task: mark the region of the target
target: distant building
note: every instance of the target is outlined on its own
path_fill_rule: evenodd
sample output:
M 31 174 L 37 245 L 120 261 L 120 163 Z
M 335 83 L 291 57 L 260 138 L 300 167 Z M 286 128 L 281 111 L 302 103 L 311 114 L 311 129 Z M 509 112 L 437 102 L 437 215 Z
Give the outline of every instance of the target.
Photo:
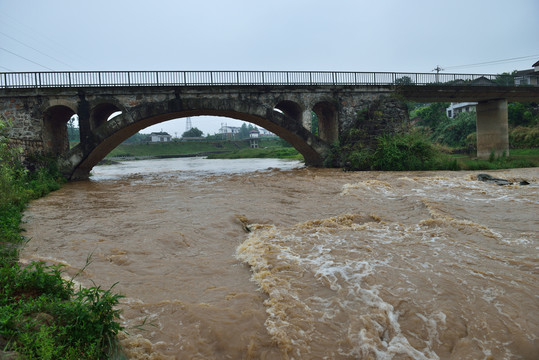
M 219 129 L 219 133 L 222 134 L 239 134 L 241 128 L 240 127 L 228 126 L 225 124 L 221 124 L 221 128 Z
M 277 136 L 273 133 L 263 128 L 259 128 L 260 134 L 259 132 L 260 137 L 275 137 Z
M 475 112 L 476 108 L 477 102 L 463 102 L 461 103 L 451 103 L 449 107 L 446 108 L 446 113 L 447 117 L 451 118 L 455 118 L 459 113 L 466 112 Z
M 236 139 L 239 133 L 241 128 L 239 127 L 228 126 L 226 123 L 222 123 L 218 133 L 224 136 L 222 137 L 230 140 L 231 139 Z
M 516 72 L 515 77 L 515 85 L 531 85 L 538 86 L 539 84 L 539 61 L 538 61 L 532 65 L 533 69 L 518 71 Z
M 254 129 L 249 131 L 249 137 L 252 138 L 259 138 L 260 134 L 260 131 L 258 129 Z
M 151 140 L 151 142 L 168 142 L 172 141 L 172 136 L 170 135 L 166 132 L 153 132 L 150 134 Z
M 259 148 L 258 141 L 260 133 L 261 132 L 257 129 L 254 129 L 249 131 L 249 135 L 250 147 L 253 148 Z

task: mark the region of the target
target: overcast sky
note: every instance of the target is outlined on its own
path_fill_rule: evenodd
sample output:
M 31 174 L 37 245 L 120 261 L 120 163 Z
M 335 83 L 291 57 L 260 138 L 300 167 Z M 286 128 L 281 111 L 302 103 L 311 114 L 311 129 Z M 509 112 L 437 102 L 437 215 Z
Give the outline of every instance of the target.
M 368 0 L 274 0 L 268 1 L 246 0 L 95 0 L 89 1 L 67 0 L 0 0 L 0 71 L 129 70 L 281 70 L 431 72 L 438 65 L 449 73 L 498 73 L 530 68 L 539 58 L 539 0 Z M 207 133 L 215 133 L 221 124 L 238 125 L 237 121 L 224 118 L 195 117 L 191 119 L 193 125 Z M 185 118 L 147 128 L 143 132 L 163 130 L 180 135 L 185 129 Z

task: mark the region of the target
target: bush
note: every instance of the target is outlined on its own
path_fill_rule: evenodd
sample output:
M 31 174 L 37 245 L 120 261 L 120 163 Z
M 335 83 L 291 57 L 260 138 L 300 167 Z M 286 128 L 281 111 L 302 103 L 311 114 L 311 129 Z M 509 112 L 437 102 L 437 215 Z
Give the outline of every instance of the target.
M 539 125 L 533 127 L 529 127 L 519 126 L 513 129 L 509 133 L 509 142 L 512 148 L 532 148 L 539 147 Z
M 96 286 L 88 289 L 82 288 L 75 292 L 73 290 L 73 282 L 63 280 L 61 266 L 45 266 L 39 263 L 33 263 L 21 269 L 18 264 L 0 267 L 0 278 L 2 285 L 0 292 L 0 338 L 5 339 L 7 348 L 16 351 L 26 359 L 99 359 L 116 351 L 117 343 L 115 337 L 122 328 L 116 321 L 119 317 L 119 310 L 113 309 L 118 303 L 120 296 L 111 293 L 110 289 L 105 291 Z
M 348 144 L 342 146 L 338 143 L 333 144 L 325 160 L 324 165 L 328 167 L 343 167 L 344 170 L 381 170 L 385 171 L 422 170 L 437 170 L 435 169 L 455 170 L 459 168 L 456 160 L 438 150 L 425 134 L 416 130 L 410 132 L 395 134 L 388 134 L 377 137 L 377 146 L 373 149 L 362 147 L 360 143 Z
M 373 168 L 379 170 L 394 170 L 398 171 L 407 170 L 426 170 L 431 168 L 436 152 L 432 143 L 424 136 L 416 131 L 402 134 L 390 135 L 385 135 L 378 138 L 378 145 L 373 156 Z
M 433 140 L 453 147 L 467 147 L 467 137 L 476 131 L 476 112 L 464 112 L 459 114 L 454 119 L 447 118 L 437 125 L 432 136 Z

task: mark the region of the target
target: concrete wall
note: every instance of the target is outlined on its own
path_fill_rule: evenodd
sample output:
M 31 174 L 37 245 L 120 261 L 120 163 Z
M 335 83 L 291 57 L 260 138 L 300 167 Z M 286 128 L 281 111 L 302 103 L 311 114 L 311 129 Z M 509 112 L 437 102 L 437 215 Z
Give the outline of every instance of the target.
M 482 159 L 488 159 L 493 152 L 495 156 L 500 156 L 504 153 L 509 156 L 508 125 L 508 120 L 507 101 L 503 99 L 494 100 L 479 102 L 476 107 L 477 117 L 477 156 Z

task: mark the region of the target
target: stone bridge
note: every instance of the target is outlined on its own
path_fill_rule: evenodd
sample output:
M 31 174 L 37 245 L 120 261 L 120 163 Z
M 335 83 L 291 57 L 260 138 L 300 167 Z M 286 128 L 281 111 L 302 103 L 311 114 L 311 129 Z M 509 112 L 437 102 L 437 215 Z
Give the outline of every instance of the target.
M 508 150 L 507 127 L 507 101 L 539 101 L 539 88 L 498 85 L 499 78 L 494 75 L 362 73 L 307 72 L 72 72 L 68 73 L 0 73 L 0 120 L 11 122 L 9 137 L 13 142 L 22 146 L 27 153 L 53 154 L 58 157 L 61 170 L 70 179 L 86 178 L 92 168 L 120 143 L 144 128 L 171 119 L 204 115 L 223 116 L 250 122 L 269 130 L 292 144 L 304 157 L 307 165 L 321 166 L 331 144 L 339 139 L 340 134 L 349 131 L 359 111 L 375 108 L 377 116 L 368 127 L 374 136 L 392 129 L 407 120 L 407 109 L 401 100 L 429 101 L 477 101 L 478 156 L 487 157 L 493 151 L 500 153 Z M 67 121 L 75 114 L 79 116 L 80 144 L 70 150 L 67 135 Z M 311 122 L 313 112 L 318 116 L 318 130 L 313 132 Z

